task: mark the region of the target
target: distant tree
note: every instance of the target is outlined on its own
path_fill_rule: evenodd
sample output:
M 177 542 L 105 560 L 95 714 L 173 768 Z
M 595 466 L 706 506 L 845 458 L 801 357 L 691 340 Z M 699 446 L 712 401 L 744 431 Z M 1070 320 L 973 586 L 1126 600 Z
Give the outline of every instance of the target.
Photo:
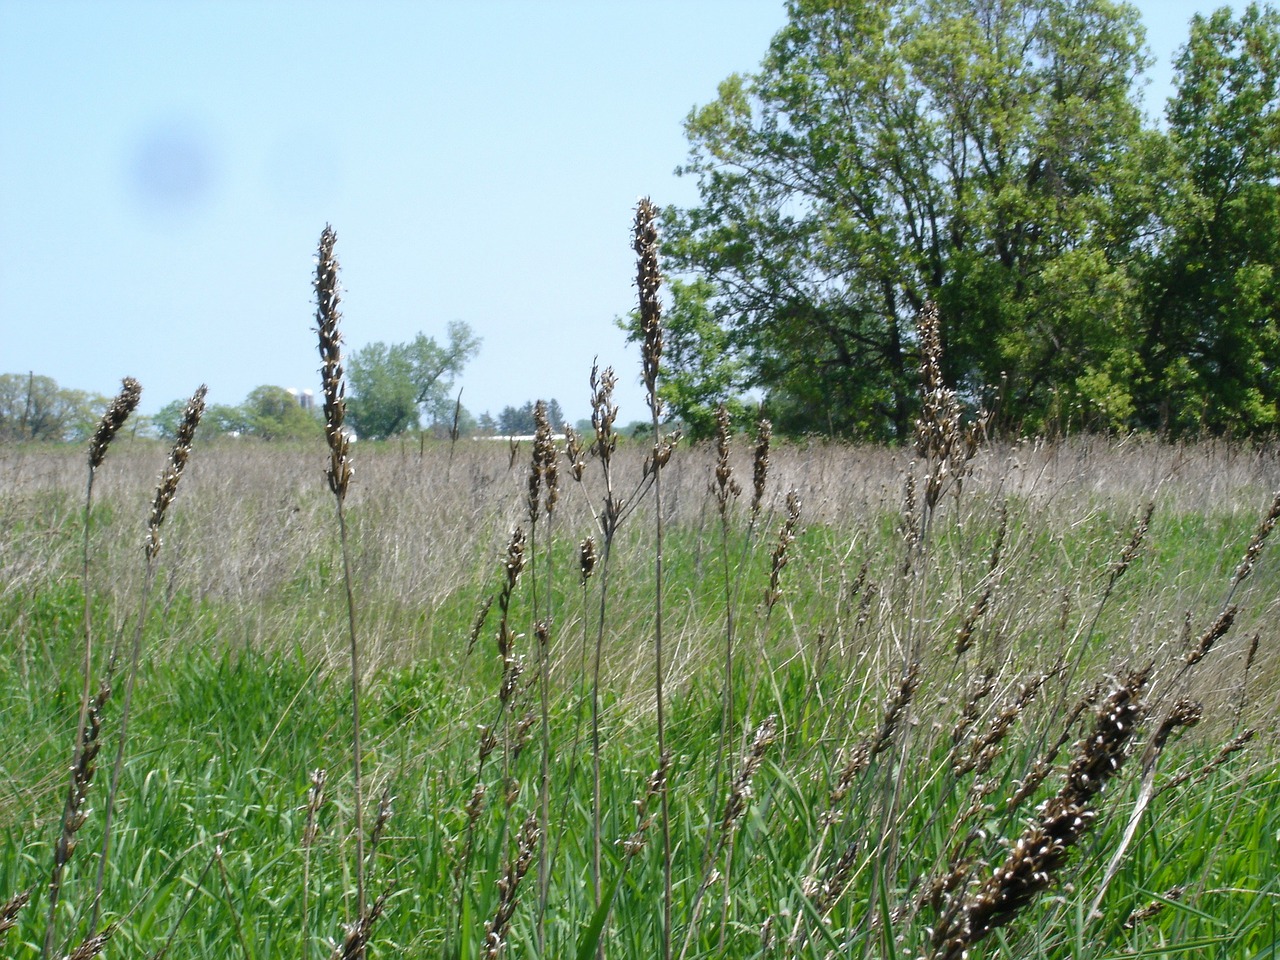
M 459 438 L 469 437 L 475 434 L 479 428 L 479 421 L 464 405 L 460 405 L 455 402 L 457 434 Z M 448 439 L 455 426 L 455 413 L 451 411 L 448 420 L 439 419 L 434 421 L 431 426 L 433 435 L 442 439 Z
M 487 411 L 481 414 L 477 420 L 476 428 L 478 433 L 482 435 L 492 435 L 498 433 L 498 426 L 497 422 L 489 412 Z
M 549 424 L 553 432 L 562 432 L 565 424 L 562 408 L 556 399 L 552 398 L 547 403 L 547 415 Z
M 534 416 L 536 401 L 528 401 L 520 407 L 506 406 L 500 413 L 497 420 L 497 431 L 504 435 L 532 435 L 537 428 Z M 553 431 L 563 431 L 565 423 L 562 408 L 555 398 L 546 401 L 548 421 Z
M 0 438 L 61 441 L 81 440 L 91 435 L 109 399 L 100 395 L 59 387 L 54 378 L 30 374 L 0 374 Z
M 450 424 L 456 403 L 453 391 L 454 379 L 478 352 L 481 341 L 465 322 L 455 321 L 448 324 L 448 342 L 443 346 L 421 332 L 412 342 L 399 344 L 373 343 L 353 352 L 348 359 L 346 371 L 350 388 L 348 414 L 351 425 L 362 436 L 385 437 L 420 427 L 423 413 L 431 424 Z
M 302 408 L 297 398 L 286 389 L 278 386 L 265 385 L 254 389 L 247 397 L 241 408 L 244 415 L 245 433 L 267 440 L 300 439 L 319 436 L 324 429 L 318 417 Z
M 741 398 L 739 385 L 746 378 L 747 370 L 726 329 L 718 322 L 711 304 L 715 294 L 715 286 L 702 277 L 691 280 L 673 278 L 668 285 L 670 304 L 664 322 L 664 355 L 665 373 L 659 385 L 659 393 L 672 415 L 682 423 L 685 435 L 694 440 L 710 438 L 716 432 L 716 410 L 722 402 L 728 407 L 735 422 L 748 418 L 755 406 Z M 632 342 L 643 342 L 637 311 L 633 311 L 622 324 Z
M 503 408 L 498 417 L 498 427 L 501 434 L 510 436 L 529 435 L 534 434 L 536 427 L 534 416 L 534 401 L 529 401 L 520 407 L 507 406 Z
M 1175 62 L 1175 93 L 1167 108 L 1168 131 L 1158 211 L 1159 244 L 1144 278 L 1146 325 L 1141 350 L 1145 373 L 1142 392 L 1144 425 L 1174 432 L 1252 433 L 1275 430 L 1280 424 L 1280 13 L 1251 3 L 1235 20 L 1228 7 L 1192 20 L 1189 40 Z
M 1126 269 L 1145 222 L 1114 199 L 1134 197 L 1132 157 L 1144 134 L 1133 82 L 1145 65 L 1139 13 L 1129 4 L 1092 0 L 791 0 L 786 26 L 775 36 L 757 74 L 726 78 L 715 101 L 693 111 L 685 122 L 691 157 L 681 172 L 696 177 L 700 204 L 666 211 L 663 254 L 671 274 L 701 277 L 710 287 L 673 288 L 672 355 L 665 371 L 672 397 L 694 412 L 747 389 L 765 392 L 778 429 L 831 431 L 844 436 L 906 440 L 913 434 L 917 390 L 914 317 L 930 298 L 942 308 L 947 379 L 971 395 L 1004 380 L 1003 409 L 1024 424 L 1044 423 L 1061 394 L 1071 403 L 1103 393 L 1114 408 L 1126 398 L 1112 395 L 1134 365 L 1131 323 L 1136 292 Z

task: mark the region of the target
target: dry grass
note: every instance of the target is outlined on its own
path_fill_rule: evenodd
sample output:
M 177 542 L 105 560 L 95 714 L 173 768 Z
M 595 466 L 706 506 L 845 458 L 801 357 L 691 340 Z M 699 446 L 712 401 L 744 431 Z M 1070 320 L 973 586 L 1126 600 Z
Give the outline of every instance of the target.
M 581 549 L 606 501 L 599 468 L 588 462 L 582 483 L 565 484 L 520 581 L 502 572 L 516 526 L 529 523 L 531 447 L 514 463 L 502 445 L 362 445 L 346 498 L 372 727 L 364 750 L 371 783 L 400 779 L 396 829 L 374 847 L 390 893 L 354 910 L 337 951 L 378 950 L 373 918 L 405 955 L 428 955 L 472 932 L 476 950 L 533 949 L 532 916 L 546 914 L 546 956 L 573 952 L 594 911 L 615 956 L 632 955 L 624 932 L 659 926 L 634 890 L 661 888 L 663 852 L 645 839 L 663 790 L 645 790 L 646 769 L 672 790 L 673 942 L 683 955 L 820 956 L 840 948 L 879 957 L 885 930 L 907 938 L 923 956 L 1004 955 L 1001 938 L 1024 914 L 1049 944 L 1068 907 L 1032 907 L 1068 873 L 1083 870 L 1081 902 L 1107 887 L 1125 903 L 1119 921 L 1080 921 L 1100 937 L 1171 922 L 1169 909 L 1123 927 L 1153 901 L 1125 870 L 1104 880 L 1102 864 L 1131 843 L 1125 862 L 1150 856 L 1149 818 L 1196 806 L 1220 775 L 1269 776 L 1280 706 L 1274 602 L 1280 582 L 1261 525 L 1270 514 L 1276 449 L 1098 440 L 983 446 L 959 492 L 945 489 L 935 504 L 927 564 L 904 565 L 914 533 L 903 525 L 903 492 L 916 452 L 819 444 L 772 444 L 758 522 L 748 503 L 716 494 L 716 477 L 754 475 L 758 460 L 747 437 L 726 446 L 677 449 L 662 475 L 665 554 L 664 668 L 674 754 L 660 763 L 653 749 L 652 526 L 625 522 L 612 542 L 608 629 L 601 634 L 601 892 L 580 905 L 569 889 L 591 870 L 591 776 L 572 768 L 584 731 L 599 560 L 583 588 Z M 153 672 L 203 650 L 305 662 L 307 679 L 267 718 L 261 752 L 292 739 L 300 699 L 337 686 L 350 661 L 327 625 L 343 616 L 342 578 L 320 451 L 198 438 L 167 533 L 148 652 Z M 0 549 L 6 605 L 19 611 L 80 565 L 78 451 L 0 448 Z M 119 437 L 100 472 L 92 550 L 103 633 L 118 634 L 141 598 L 145 515 L 162 449 Z M 335 847 L 350 835 L 351 805 L 307 796 L 308 772 L 338 757 L 341 724 L 331 717 L 297 766 L 296 879 L 307 891 L 296 930 L 335 935 Z M 1116 709 L 1113 697 L 1147 664 L 1123 756 L 1158 745 L 1163 759 L 1115 765 L 1119 787 L 1085 797 L 1078 772 L 1090 765 L 1087 730 Z M 0 799 L 0 823 L 37 837 L 56 825 L 65 776 L 45 775 L 38 759 L 8 765 L 19 798 Z M 420 899 L 411 867 L 421 844 L 441 858 L 450 920 L 440 921 Z M 10 661 L 19 675 L 47 672 L 38 634 L 14 621 Z M 254 895 L 240 892 L 232 861 L 209 859 L 225 872 L 216 901 L 249 931 Z M 389 719 L 401 676 L 448 677 L 429 701 Z M 617 490 L 643 476 L 652 448 L 624 441 L 610 455 Z M 1223 884 L 1196 883 L 1221 855 L 1176 877 L 1190 910 L 1207 910 Z M 1124 841 L 1128 812 L 1110 799 L 1132 789 L 1153 810 Z M 476 728 L 492 729 L 506 759 L 476 766 Z M 36 732 L 25 743 L 33 759 L 66 751 Z M 539 715 L 547 718 L 543 749 L 520 754 Z M 163 714 L 191 692 L 139 695 Z M 725 613 L 735 607 L 734 656 L 726 668 Z M 464 836 L 471 864 L 459 892 L 455 868 Z M 469 644 L 485 596 L 502 598 Z M 127 911 L 114 909 L 115 937 L 133 937 Z M 539 863 L 538 891 L 518 893 L 532 861 Z M 142 744 L 145 765 L 162 763 L 163 744 Z M 887 899 L 869 912 L 857 897 L 881 888 Z M 547 672 L 514 668 L 545 651 Z M 433 709 L 448 713 L 443 727 L 419 729 Z M 621 793 L 644 804 L 638 816 L 625 811 Z M 117 856 L 137 857 L 136 839 Z

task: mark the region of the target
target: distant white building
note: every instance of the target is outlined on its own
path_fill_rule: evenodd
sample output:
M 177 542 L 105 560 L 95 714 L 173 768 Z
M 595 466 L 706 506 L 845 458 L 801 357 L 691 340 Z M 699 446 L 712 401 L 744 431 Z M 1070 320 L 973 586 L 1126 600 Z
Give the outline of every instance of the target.
M 285 390 L 297 400 L 301 409 L 308 411 L 315 410 L 314 392 L 309 389 L 299 390 L 296 388 L 290 387 Z

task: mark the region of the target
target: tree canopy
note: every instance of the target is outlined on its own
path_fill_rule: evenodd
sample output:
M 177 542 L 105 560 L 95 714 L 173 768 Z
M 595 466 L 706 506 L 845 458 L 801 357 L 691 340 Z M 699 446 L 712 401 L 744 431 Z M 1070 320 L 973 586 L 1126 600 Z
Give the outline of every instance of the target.
M 0 374 L 0 439 L 65 441 L 85 439 L 92 434 L 103 411 L 109 402 L 107 397 L 82 391 L 60 387 L 52 377 L 29 374 Z
M 200 432 L 253 437 L 265 440 L 288 440 L 318 438 L 323 435 L 323 427 L 317 410 L 305 408 L 293 391 L 275 385 L 262 385 L 252 390 L 240 405 L 209 404 L 201 418 Z M 174 400 L 160 409 L 150 420 L 155 431 L 163 439 L 173 439 L 184 416 L 187 400 Z
M 1271 276 L 1277 230 L 1276 117 L 1277 24 L 1274 12 L 1252 6 L 1236 21 L 1227 10 L 1196 20 L 1177 64 L 1177 87 L 1164 131 L 1143 117 L 1136 95 L 1147 62 L 1137 10 L 1109 0 L 794 0 L 757 73 L 727 78 L 714 101 L 693 111 L 685 122 L 691 156 L 681 172 L 698 180 L 699 205 L 666 211 L 664 253 L 673 281 L 667 395 L 679 415 L 696 422 L 719 400 L 751 388 L 763 391 L 778 427 L 872 438 L 906 439 L 915 415 L 914 316 L 931 299 L 942 309 L 947 377 L 967 398 L 996 401 L 1004 423 L 1034 430 L 1075 415 L 1098 427 L 1267 425 L 1276 419 L 1276 298 Z
M 351 424 L 362 437 L 386 437 L 419 427 L 424 412 L 432 424 L 451 422 L 455 412 L 455 399 L 452 394 L 454 381 L 466 364 L 478 353 L 481 341 L 464 321 L 449 322 L 447 343 L 442 346 L 433 338 L 420 333 L 409 343 L 391 344 L 375 342 L 353 352 L 348 358 L 346 371 L 350 388 L 348 415 Z
M 536 430 L 535 409 L 535 401 L 528 401 L 520 407 L 506 406 L 499 413 L 494 428 L 500 434 L 510 436 L 521 436 L 534 434 Z M 560 403 L 553 397 L 547 404 L 547 413 L 548 421 L 553 431 L 562 431 L 564 426 L 564 418 Z

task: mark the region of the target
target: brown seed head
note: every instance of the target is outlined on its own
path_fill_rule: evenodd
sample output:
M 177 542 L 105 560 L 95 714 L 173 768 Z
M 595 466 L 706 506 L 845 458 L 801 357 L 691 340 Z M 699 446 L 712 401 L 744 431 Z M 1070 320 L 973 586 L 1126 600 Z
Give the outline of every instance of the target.
M 15 895 L 8 901 L 0 906 L 0 940 L 2 940 L 5 933 L 16 924 L 16 919 L 21 910 L 30 900 L 30 892 L 22 892 Z
M 127 377 L 122 380 L 122 389 L 113 400 L 104 414 L 91 441 L 89 449 L 89 464 L 92 469 L 98 467 L 104 460 L 111 441 L 138 404 L 142 389 L 140 383 L 132 377 Z
M 753 494 L 750 510 L 752 521 L 756 518 L 761 510 L 766 484 L 770 460 L 769 458 L 772 432 L 771 421 L 761 416 L 757 426 L 757 437 L 753 461 Z
M 533 860 L 541 833 L 536 817 L 531 815 L 524 823 L 520 831 L 514 858 L 508 861 L 503 875 L 497 882 L 499 901 L 495 914 L 485 925 L 484 956 L 487 960 L 497 960 L 505 945 L 507 929 L 517 904 L 519 887 Z
M 637 256 L 637 286 L 639 294 L 640 327 L 644 337 L 642 352 L 642 368 L 647 400 L 656 415 L 661 415 L 661 404 L 657 395 L 657 383 L 663 344 L 659 290 L 662 282 L 658 264 L 657 209 L 647 197 L 639 201 L 635 214 L 633 247 Z
M 731 419 L 727 408 L 723 403 L 718 406 L 716 417 L 717 422 L 716 439 L 717 456 L 712 491 L 717 503 L 718 509 L 722 517 L 726 516 L 729 499 L 738 497 L 741 493 L 740 485 L 733 479 L 730 461 L 730 441 Z
M 1185 664 L 1190 667 L 1203 659 L 1211 650 L 1217 641 L 1225 635 L 1233 624 L 1237 609 L 1236 605 L 1231 605 L 1220 613 L 1213 623 L 1206 629 L 1192 649 L 1186 655 Z
M 592 414 L 591 418 L 595 436 L 590 453 L 607 463 L 616 448 L 617 441 L 613 429 L 618 413 L 618 408 L 612 401 L 616 378 L 612 366 L 600 371 L 597 364 L 593 364 L 590 379 Z
M 188 402 L 173 445 L 168 463 L 162 472 L 153 502 L 144 547 L 148 562 L 153 561 L 161 546 L 160 529 L 168 509 L 174 500 L 183 471 L 189 458 L 193 439 L 205 407 L 206 386 L 202 384 Z
M 385 890 L 365 911 L 360 917 L 346 926 L 346 933 L 342 944 L 336 947 L 331 956 L 332 960 L 361 960 L 365 955 L 365 949 L 371 936 L 374 923 L 381 915 L 385 907 L 389 894 Z
M 595 539 L 589 536 L 580 543 L 579 557 L 581 584 L 585 586 L 593 573 L 597 558 Z
M 326 224 L 319 243 L 316 274 L 313 284 L 317 300 L 316 320 L 319 352 L 322 360 L 321 373 L 324 402 L 325 430 L 331 456 L 327 477 L 331 490 L 339 500 L 344 499 L 352 474 L 348 436 L 344 429 L 345 413 L 345 385 L 342 362 L 338 277 L 338 263 L 334 255 L 336 235 L 331 226 Z
M 575 481 L 581 482 L 585 467 L 585 451 L 581 436 L 571 427 L 566 426 L 564 431 L 566 443 L 565 455 L 570 467 L 570 471 Z
M 1276 492 L 1269 510 L 1251 540 L 1233 578 L 1233 587 L 1249 576 L 1265 542 L 1280 517 L 1280 492 Z
M 789 549 L 794 540 L 800 516 L 801 501 L 795 489 L 788 492 L 786 500 L 787 517 L 779 533 L 779 538 L 772 555 L 770 581 L 765 596 L 765 607 L 770 611 L 781 597 L 779 587 L 781 572 L 790 560 Z
M 91 960 L 99 955 L 115 931 L 115 925 L 109 925 L 98 933 L 89 936 L 67 955 L 63 960 Z

